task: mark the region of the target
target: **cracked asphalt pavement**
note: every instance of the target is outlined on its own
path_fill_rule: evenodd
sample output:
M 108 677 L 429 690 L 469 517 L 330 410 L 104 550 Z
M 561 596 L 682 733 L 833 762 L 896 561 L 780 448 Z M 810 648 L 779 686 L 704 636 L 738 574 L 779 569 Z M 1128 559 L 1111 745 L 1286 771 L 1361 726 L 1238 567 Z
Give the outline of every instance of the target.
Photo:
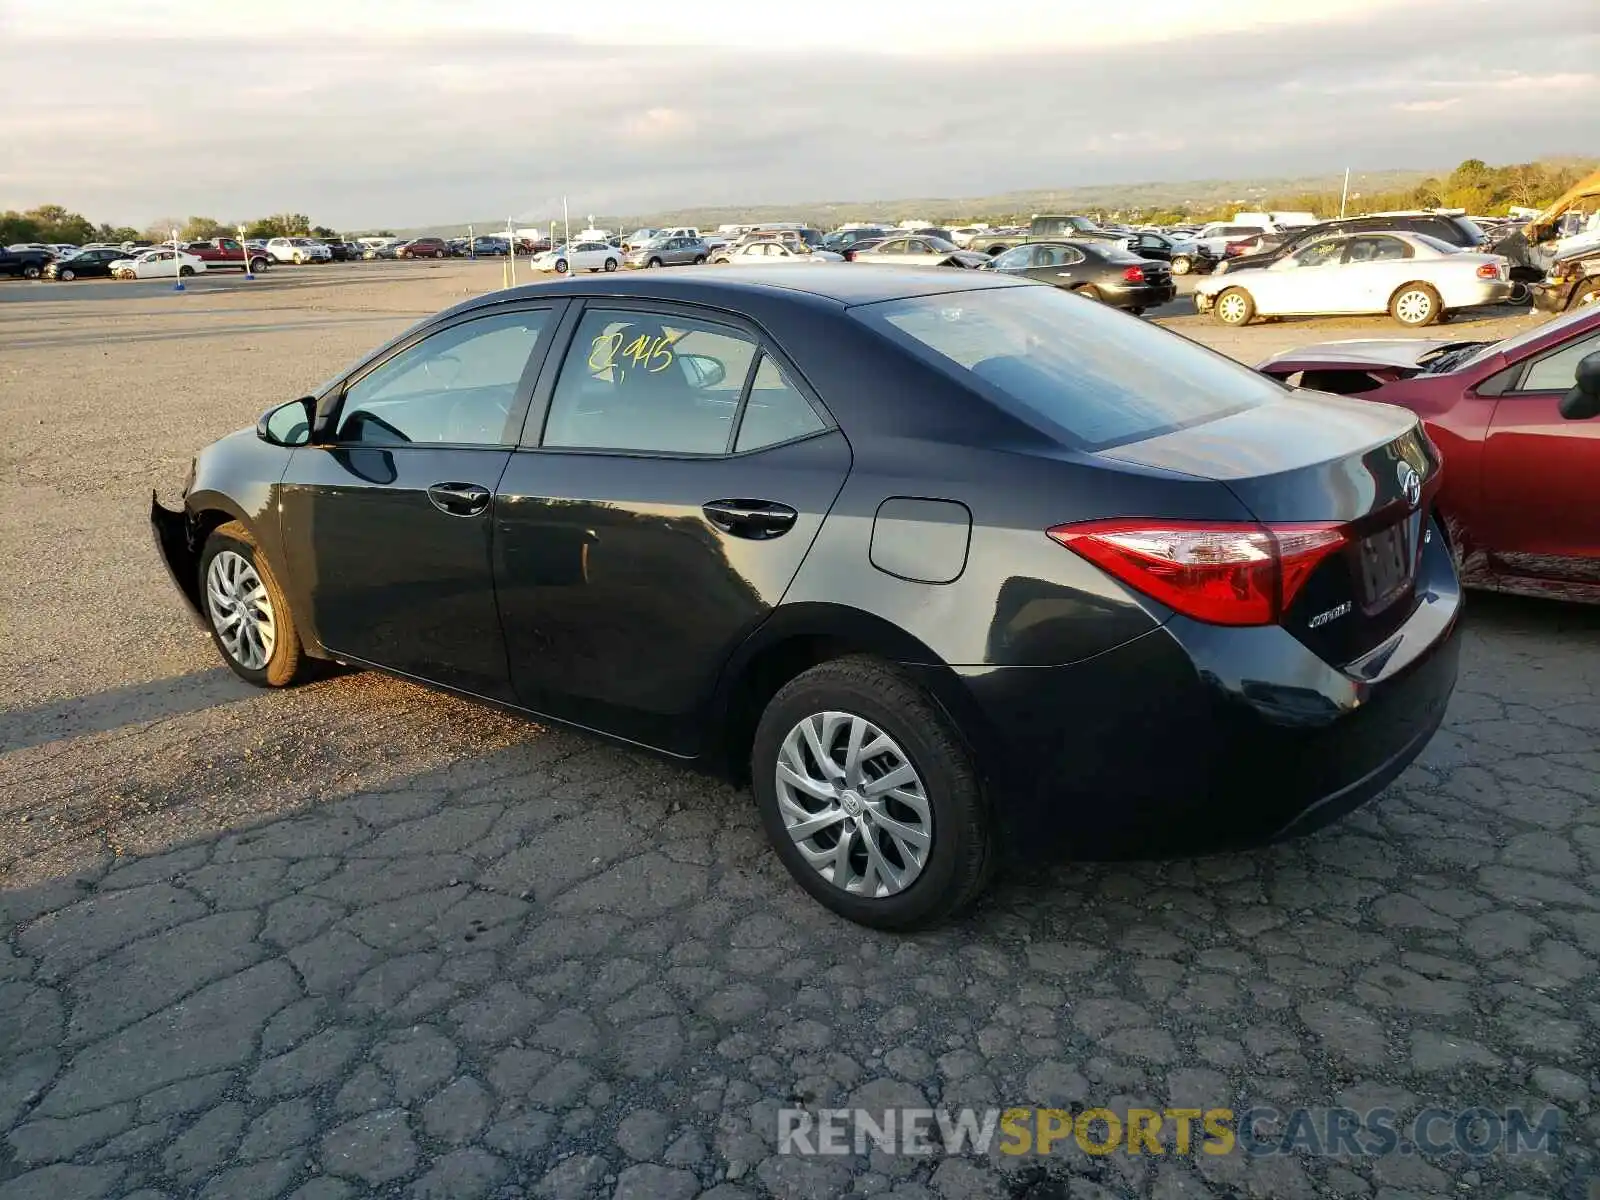
M 1442 731 L 1415 766 L 1365 810 L 1310 839 L 1258 852 L 1169 864 L 1058 865 L 1008 873 L 972 914 L 934 933 L 892 937 L 842 923 L 805 898 L 766 849 L 748 794 L 638 753 L 518 720 L 378 675 L 336 671 L 293 691 L 258 693 L 232 678 L 172 595 L 144 528 L 146 487 L 175 491 L 192 449 L 309 387 L 412 319 L 499 281 L 498 265 L 369 265 L 274 272 L 264 289 L 209 279 L 178 298 L 156 285 L 0 288 L 0 798 L 0 1200 L 403 1196 L 674 1200 L 932 1198 L 1444 1197 L 1592 1199 L 1600 1182 L 1600 610 L 1477 595 L 1469 598 L 1460 686 Z M 776 1153 L 779 1107 L 1378 1107 L 1558 1111 L 1558 1152 L 1526 1155 L 1228 1156 L 795 1156 Z M 1293 322 L 1225 332 L 1174 309 L 1172 327 L 1251 361 L 1281 346 L 1391 327 L 1380 321 Z M 1510 331 L 1527 317 L 1485 317 L 1462 326 Z

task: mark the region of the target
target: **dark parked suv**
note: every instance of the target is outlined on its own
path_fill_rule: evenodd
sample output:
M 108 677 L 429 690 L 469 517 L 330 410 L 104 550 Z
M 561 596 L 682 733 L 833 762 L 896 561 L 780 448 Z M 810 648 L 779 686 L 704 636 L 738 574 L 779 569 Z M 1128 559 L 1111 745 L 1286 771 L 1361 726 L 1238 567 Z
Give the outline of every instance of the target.
M 442 238 L 434 237 L 422 237 L 411 240 L 398 248 L 397 254 L 401 259 L 422 258 L 434 258 L 441 259 L 449 256 L 450 248 Z
M 1336 219 L 1292 230 L 1274 247 L 1254 253 L 1239 255 L 1228 259 L 1217 267 L 1218 274 L 1251 267 L 1266 267 L 1304 247 L 1311 240 L 1330 234 L 1384 231 L 1397 231 L 1425 235 L 1464 249 L 1474 249 L 1484 245 L 1487 239 L 1481 228 L 1464 216 L 1434 213 L 1417 213 L 1386 216 L 1378 215 Z

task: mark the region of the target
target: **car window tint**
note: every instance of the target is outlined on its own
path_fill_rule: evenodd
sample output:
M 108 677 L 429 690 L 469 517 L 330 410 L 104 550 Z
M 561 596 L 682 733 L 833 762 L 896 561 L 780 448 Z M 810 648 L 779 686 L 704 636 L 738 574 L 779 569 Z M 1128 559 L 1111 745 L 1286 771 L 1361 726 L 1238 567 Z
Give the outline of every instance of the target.
M 917 297 L 859 306 L 848 311 L 856 318 L 1006 409 L 1043 428 L 1069 446 L 1095 451 L 1214 419 L 1285 397 L 1284 389 L 1274 381 L 1190 341 L 1050 287 L 1010 286 L 950 295 Z
M 548 319 L 547 310 L 498 314 L 441 330 L 393 357 L 348 388 L 341 411 L 338 441 L 367 444 L 406 444 L 413 443 L 499 445 L 505 441 L 505 428 L 521 377 Z
M 683 454 L 719 454 L 727 451 L 737 404 L 757 351 L 754 341 L 733 328 L 677 316 L 634 311 L 590 310 L 583 316 L 558 378 L 543 439 L 544 446 Z
M 776 361 L 769 356 L 763 356 L 757 368 L 740 425 L 735 450 L 746 451 L 795 439 L 822 430 L 824 423 L 802 394 L 790 384 Z
M 1575 385 L 1575 376 L 1578 362 L 1588 355 L 1600 351 L 1600 332 L 1585 338 L 1576 339 L 1553 353 L 1548 354 L 1531 365 L 1519 387 L 1523 391 L 1567 391 Z
M 1004 252 L 994 260 L 993 264 L 996 269 L 1006 270 L 1023 268 L 1029 265 L 1030 255 L 1034 252 L 1028 247 L 1018 247 Z

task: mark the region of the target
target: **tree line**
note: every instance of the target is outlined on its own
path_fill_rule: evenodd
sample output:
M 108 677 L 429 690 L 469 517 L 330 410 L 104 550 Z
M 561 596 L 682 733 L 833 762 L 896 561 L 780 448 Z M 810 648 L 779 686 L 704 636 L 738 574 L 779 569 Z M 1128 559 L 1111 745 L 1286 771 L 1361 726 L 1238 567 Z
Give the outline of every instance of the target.
M 1505 215 L 1511 207 L 1543 209 L 1593 170 L 1593 164 L 1534 162 L 1493 167 L 1478 159 L 1465 160 L 1444 178 L 1429 177 L 1407 190 L 1361 193 L 1347 199 L 1346 214 L 1432 208 L 1461 209 L 1472 215 Z M 1229 220 L 1237 210 L 1310 212 L 1322 220 L 1340 216 L 1342 195 L 1340 187 L 1324 190 L 1272 195 L 1252 201 L 1146 210 L 1123 210 L 1111 219 L 1132 219 L 1159 225 Z M 1027 214 L 1010 214 L 1012 218 L 1026 224 Z
M 211 217 L 191 216 L 185 220 L 167 218 L 153 222 L 143 230 L 93 221 L 60 205 L 48 204 L 23 212 L 10 210 L 0 213 L 0 245 L 26 242 L 83 244 L 94 241 L 117 243 L 140 240 L 158 242 L 169 241 L 175 228 L 181 241 L 189 242 L 236 235 L 242 223 L 247 238 L 266 238 L 294 236 L 338 238 L 337 231 L 311 222 L 307 215 L 295 213 L 282 213 L 243 222 L 224 222 Z

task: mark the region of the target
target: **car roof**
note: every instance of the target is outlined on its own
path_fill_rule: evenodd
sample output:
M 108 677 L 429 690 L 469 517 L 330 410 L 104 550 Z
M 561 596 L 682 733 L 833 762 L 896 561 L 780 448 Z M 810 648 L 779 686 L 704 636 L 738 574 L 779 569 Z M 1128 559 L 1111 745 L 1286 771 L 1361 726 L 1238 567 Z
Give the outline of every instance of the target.
M 800 302 L 829 302 L 846 307 L 912 297 L 1017 286 L 1038 286 L 987 273 L 980 275 L 965 272 L 825 263 L 821 264 L 717 269 L 699 272 L 612 274 L 528 285 L 476 298 L 453 310 L 459 312 L 516 299 L 532 299 L 548 296 L 608 296 L 654 299 L 737 307 L 741 297 L 788 297 Z

